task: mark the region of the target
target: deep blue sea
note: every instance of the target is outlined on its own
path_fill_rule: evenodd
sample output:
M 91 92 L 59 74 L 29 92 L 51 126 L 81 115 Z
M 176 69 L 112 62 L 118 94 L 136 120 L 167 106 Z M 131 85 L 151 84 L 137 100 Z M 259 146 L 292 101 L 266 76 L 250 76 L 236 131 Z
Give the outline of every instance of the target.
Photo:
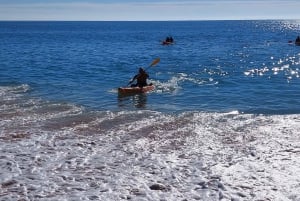
M 300 79 L 299 75 L 300 59 L 300 48 L 287 42 L 295 39 L 299 33 L 300 25 L 299 21 L 183 21 L 181 22 L 0 22 L 0 86 L 9 86 L 27 84 L 30 88 L 29 95 L 41 98 L 45 100 L 69 102 L 98 110 L 132 110 L 136 109 L 132 99 L 118 99 L 117 88 L 121 86 L 126 86 L 128 82 L 137 72 L 138 67 L 147 67 L 156 57 L 161 59 L 160 64 L 148 69 L 150 80 L 157 88 L 153 93 L 143 96 L 139 108 L 166 112 L 199 111 L 217 111 L 226 112 L 235 110 L 244 113 L 283 114 L 300 113 Z M 171 35 L 175 40 L 175 45 L 161 46 L 161 41 Z
M 31 22 L 0 21 L 0 201 L 31 200 L 47 201 L 82 200 L 182 201 L 189 200 L 217 201 L 250 200 L 295 201 L 300 199 L 300 157 L 300 47 L 293 44 L 300 31 L 300 20 L 257 20 L 253 21 L 184 21 L 150 22 Z M 140 66 L 146 68 L 151 78 L 147 81 L 154 84 L 155 90 L 149 93 L 123 97 L 119 96 L 116 88 L 127 85 Z M 172 36 L 176 42 L 171 45 L 161 45 L 166 36 Z M 160 61 L 156 66 L 148 67 L 158 57 Z

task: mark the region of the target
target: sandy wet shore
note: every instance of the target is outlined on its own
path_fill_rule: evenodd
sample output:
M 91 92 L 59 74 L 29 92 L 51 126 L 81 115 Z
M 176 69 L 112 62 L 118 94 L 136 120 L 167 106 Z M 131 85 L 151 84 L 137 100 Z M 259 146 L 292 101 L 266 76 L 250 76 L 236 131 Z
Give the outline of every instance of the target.
M 146 111 L 130 112 L 89 112 L 71 105 L 40 102 L 28 102 L 14 105 L 14 109 L 2 105 L 0 141 L 0 165 L 2 170 L 0 174 L 0 200 L 158 200 L 273 200 L 300 200 L 300 179 L 297 174 L 300 170 L 300 151 L 299 143 L 300 115 L 289 115 L 273 116 L 238 114 L 238 112 L 228 113 L 207 113 L 191 112 L 178 115 L 168 115 L 157 112 Z

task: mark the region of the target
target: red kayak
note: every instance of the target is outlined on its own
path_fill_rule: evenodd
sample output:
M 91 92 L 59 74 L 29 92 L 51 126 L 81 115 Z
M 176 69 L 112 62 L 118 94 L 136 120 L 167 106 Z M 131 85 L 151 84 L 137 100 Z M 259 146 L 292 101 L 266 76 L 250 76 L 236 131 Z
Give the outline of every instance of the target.
M 174 43 L 172 42 L 170 42 L 164 41 L 163 40 L 162 45 L 170 45 Z
M 149 86 L 145 86 L 141 88 L 142 87 L 119 87 L 118 90 L 118 94 L 121 95 L 131 95 L 145 93 L 152 91 L 156 88 L 155 87 L 154 85 L 147 85 Z

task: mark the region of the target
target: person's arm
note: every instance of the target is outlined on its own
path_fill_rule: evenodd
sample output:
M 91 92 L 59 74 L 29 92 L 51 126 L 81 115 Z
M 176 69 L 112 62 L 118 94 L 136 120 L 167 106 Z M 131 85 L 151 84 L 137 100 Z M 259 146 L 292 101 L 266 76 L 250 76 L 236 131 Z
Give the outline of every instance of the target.
M 133 83 L 136 78 L 137 80 L 138 75 L 135 75 L 129 83 L 129 84 Z

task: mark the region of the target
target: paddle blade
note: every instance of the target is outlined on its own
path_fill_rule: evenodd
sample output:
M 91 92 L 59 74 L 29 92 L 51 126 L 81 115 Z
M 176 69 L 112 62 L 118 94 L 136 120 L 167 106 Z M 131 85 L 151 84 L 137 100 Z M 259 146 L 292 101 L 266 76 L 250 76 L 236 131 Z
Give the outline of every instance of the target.
M 158 58 L 154 60 L 150 65 L 151 66 L 153 66 L 160 62 L 160 58 Z

